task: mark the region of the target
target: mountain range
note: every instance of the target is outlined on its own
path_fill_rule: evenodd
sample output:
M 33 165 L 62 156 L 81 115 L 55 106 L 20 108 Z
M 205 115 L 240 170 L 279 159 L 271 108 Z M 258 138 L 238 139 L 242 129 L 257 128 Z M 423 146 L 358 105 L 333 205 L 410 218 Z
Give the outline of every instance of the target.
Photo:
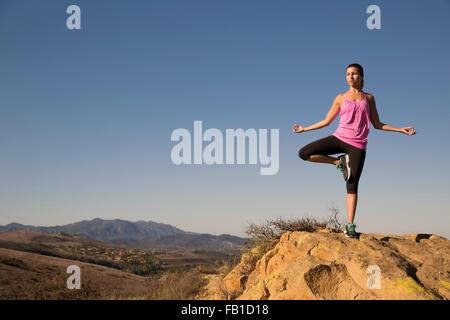
M 218 251 L 233 252 L 239 250 L 247 239 L 227 234 L 215 235 L 190 232 L 184 231 L 171 225 L 167 224 L 150 221 L 139 221 L 133 222 L 119 219 L 107 220 L 97 218 L 89 221 L 84 220 L 76 223 L 48 227 L 25 225 L 17 223 L 12 223 L 4 226 L 0 226 L 0 233 L 22 230 L 26 229 L 48 234 L 61 233 L 83 236 L 92 239 L 97 240 L 117 246 L 123 246 L 137 248 L 145 248 L 169 250 L 184 249 L 213 250 Z

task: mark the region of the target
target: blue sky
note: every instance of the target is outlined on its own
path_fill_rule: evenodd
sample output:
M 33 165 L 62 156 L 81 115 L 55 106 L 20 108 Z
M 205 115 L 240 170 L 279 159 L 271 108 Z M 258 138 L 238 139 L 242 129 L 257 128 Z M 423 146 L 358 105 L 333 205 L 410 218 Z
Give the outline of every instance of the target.
M 243 235 L 246 224 L 276 217 L 327 216 L 332 205 L 341 210 L 341 219 L 345 218 L 345 184 L 333 166 L 303 162 L 296 154 L 303 145 L 333 133 L 338 123 L 338 118 L 327 128 L 298 135 L 291 133 L 293 123 L 309 125 L 323 119 L 337 93 L 347 90 L 344 71 L 346 65 L 357 61 L 365 67 L 365 89 L 375 95 L 381 121 L 398 127 L 416 125 L 416 136 L 371 130 L 365 166 L 360 182 L 356 224 L 361 232 L 397 233 L 424 232 L 450 237 L 450 186 L 448 138 L 450 134 L 450 85 L 450 1 L 209 1 L 48 1 L 0 1 L 0 224 L 15 222 L 39 225 L 58 225 L 98 217 L 106 219 L 149 220 L 168 223 L 189 231 Z M 278 128 L 280 132 L 280 170 L 275 176 L 261 176 L 256 165 L 208 166 L 175 166 L 170 159 L 172 131 L 178 128 L 193 130 L 193 120 L 202 120 L 205 128 Z M 81 7 L 82 30 L 70 31 L 66 28 L 66 7 L 75 3 Z M 381 30 L 368 30 L 366 8 L 372 3 L 381 7 Z

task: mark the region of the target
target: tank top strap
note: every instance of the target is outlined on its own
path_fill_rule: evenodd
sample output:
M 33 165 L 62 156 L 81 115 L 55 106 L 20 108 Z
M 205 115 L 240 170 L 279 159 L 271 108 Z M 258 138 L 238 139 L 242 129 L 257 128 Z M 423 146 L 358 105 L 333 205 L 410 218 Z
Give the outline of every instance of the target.
M 365 92 L 364 91 L 360 91 L 363 93 L 363 97 L 362 100 L 359 101 L 362 101 L 367 100 L 367 96 Z M 345 100 L 347 97 L 347 93 L 346 91 L 343 95 L 343 100 L 341 101 L 345 101 Z M 353 101 L 355 100 L 349 99 Z

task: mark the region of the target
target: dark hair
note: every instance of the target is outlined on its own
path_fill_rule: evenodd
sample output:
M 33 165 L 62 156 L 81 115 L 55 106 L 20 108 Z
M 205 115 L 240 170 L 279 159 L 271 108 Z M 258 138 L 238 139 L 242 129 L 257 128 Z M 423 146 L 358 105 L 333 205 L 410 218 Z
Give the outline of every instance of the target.
M 355 63 L 348 65 L 346 69 L 347 70 L 349 68 L 354 67 L 358 69 L 358 71 L 363 78 L 364 76 L 364 71 L 363 67 L 359 64 Z M 362 79 L 361 82 L 361 89 L 363 88 L 364 84 L 364 79 Z

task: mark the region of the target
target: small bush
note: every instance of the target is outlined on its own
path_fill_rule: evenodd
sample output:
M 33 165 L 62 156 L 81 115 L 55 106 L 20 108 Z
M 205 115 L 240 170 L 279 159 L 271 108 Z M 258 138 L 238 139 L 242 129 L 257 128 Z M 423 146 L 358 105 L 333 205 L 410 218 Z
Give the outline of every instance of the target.
M 271 241 L 280 239 L 281 235 L 286 232 L 300 231 L 311 232 L 315 232 L 326 228 L 333 232 L 340 232 L 344 225 L 344 223 L 338 220 L 339 210 L 333 207 L 329 209 L 332 213 L 330 217 L 323 219 L 317 219 L 313 217 L 306 217 L 286 220 L 281 218 L 278 218 L 274 220 L 267 220 L 262 225 L 250 224 L 245 231 L 250 237 L 250 241 L 254 243 L 259 243 L 262 241 Z

